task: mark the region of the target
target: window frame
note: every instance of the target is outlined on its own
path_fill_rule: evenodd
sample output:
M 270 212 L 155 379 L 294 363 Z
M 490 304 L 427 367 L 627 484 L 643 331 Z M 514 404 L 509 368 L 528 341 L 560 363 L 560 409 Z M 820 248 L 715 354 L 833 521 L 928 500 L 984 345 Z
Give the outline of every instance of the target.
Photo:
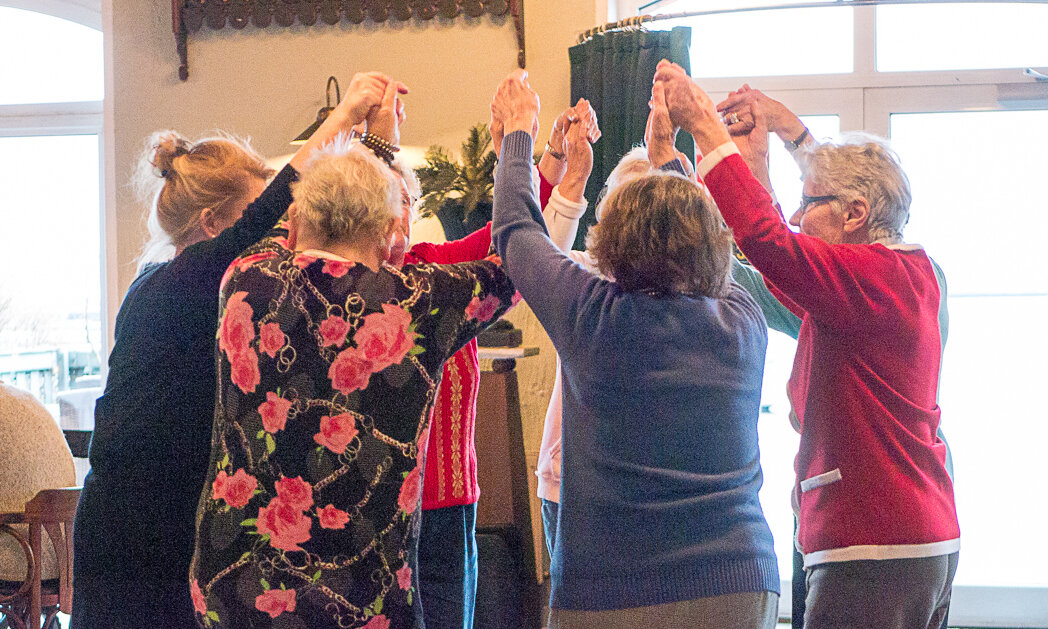
M 99 183 L 99 258 L 97 262 L 100 274 L 99 315 L 102 324 L 100 374 L 102 382 L 106 380 L 108 369 L 108 355 L 113 343 L 110 321 L 117 273 L 114 241 L 107 236 L 115 236 L 115 217 L 111 203 L 107 203 L 106 173 L 112 162 L 107 150 L 108 140 L 106 136 L 108 99 L 94 101 L 77 101 L 0 105 L 0 137 L 17 137 L 83 135 L 96 135 L 98 139 L 99 163 L 98 179 Z M 103 31 L 103 17 L 100 0 L 0 0 L 0 7 L 29 11 L 76 23 L 99 31 Z M 106 93 L 108 94 L 110 45 L 103 32 L 103 51 L 105 70 Z

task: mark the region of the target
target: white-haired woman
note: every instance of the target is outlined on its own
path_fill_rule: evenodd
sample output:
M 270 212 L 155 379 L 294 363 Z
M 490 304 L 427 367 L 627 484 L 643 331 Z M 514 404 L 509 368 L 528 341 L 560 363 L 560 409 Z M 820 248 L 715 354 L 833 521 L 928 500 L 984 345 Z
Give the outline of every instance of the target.
M 936 396 L 944 341 L 943 312 L 945 289 L 940 271 L 920 246 L 902 244 L 902 232 L 909 215 L 910 187 L 897 155 L 880 139 L 854 134 L 840 143 L 824 143 L 812 149 L 805 163 L 803 197 L 790 222 L 801 230 L 793 233 L 739 155 L 709 97 L 679 66 L 663 60 L 655 77 L 665 88 L 672 118 L 693 135 L 705 156 L 699 167 L 742 251 L 777 291 L 780 300 L 802 319 L 795 362 L 788 389 L 801 440 L 795 466 L 797 474 L 798 545 L 803 554 L 808 586 L 804 627 L 811 629 L 846 626 L 909 629 L 937 629 L 945 618 L 958 559 L 959 529 L 945 443 L 936 435 L 941 415 Z
M 193 515 L 205 477 L 214 409 L 215 362 L 213 358 L 220 278 L 239 253 L 264 237 L 290 205 L 290 184 L 313 150 L 363 119 L 393 82 L 379 73 L 356 74 L 346 97 L 284 170 L 267 186 L 268 171 L 261 158 L 244 143 L 227 137 L 190 142 L 169 132 L 154 137 L 142 163 L 157 185 L 149 220 L 157 235 L 149 251 L 166 248 L 174 255 L 169 261 L 146 265 L 129 290 L 118 313 L 105 393 L 97 403 L 90 459 L 92 464 L 78 508 L 74 540 L 75 591 L 72 626 L 84 629 L 100 627 L 194 627 L 193 610 L 186 581 L 193 550 Z
M 207 626 L 238 627 L 296 626 L 382 629 L 421 626 L 416 559 L 424 455 L 428 440 L 430 411 L 445 361 L 510 307 L 516 293 L 498 264 L 487 260 L 453 265 L 405 265 L 401 270 L 387 263 L 401 216 L 401 183 L 389 168 L 362 145 L 332 147 L 318 154 L 294 187 L 287 240 L 268 238 L 235 262 L 222 290 L 222 315 L 218 334 L 219 382 L 210 467 L 198 511 L 196 549 L 191 570 L 191 591 L 200 622 Z

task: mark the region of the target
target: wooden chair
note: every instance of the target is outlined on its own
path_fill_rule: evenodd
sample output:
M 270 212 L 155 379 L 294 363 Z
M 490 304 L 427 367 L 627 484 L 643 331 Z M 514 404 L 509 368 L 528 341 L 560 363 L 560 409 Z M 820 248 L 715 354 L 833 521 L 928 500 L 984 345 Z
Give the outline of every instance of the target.
M 45 614 L 42 626 L 50 628 L 58 626 L 56 614 L 60 611 L 69 615 L 72 607 L 72 537 L 73 523 L 81 488 L 44 489 L 27 503 L 23 512 L 0 513 L 0 534 L 12 535 L 22 547 L 27 559 L 27 575 L 24 581 L 5 591 L 0 589 L 0 612 L 8 625 L 22 629 L 41 629 L 41 621 Z M 47 532 L 57 558 L 58 578 L 42 581 L 43 531 Z M 11 526 L 13 524 L 29 524 L 28 541 L 21 532 Z

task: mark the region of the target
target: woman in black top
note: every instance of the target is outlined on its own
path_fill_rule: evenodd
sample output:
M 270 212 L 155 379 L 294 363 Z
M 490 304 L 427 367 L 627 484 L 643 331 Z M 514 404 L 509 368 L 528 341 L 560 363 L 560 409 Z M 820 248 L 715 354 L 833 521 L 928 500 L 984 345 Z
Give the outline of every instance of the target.
M 193 548 L 195 509 L 206 474 L 214 409 L 215 355 L 219 285 L 228 265 L 246 248 L 262 239 L 291 203 L 290 185 L 316 148 L 365 119 L 369 111 L 378 105 L 390 79 L 378 72 L 354 75 L 348 94 L 309 141 L 267 187 L 264 180 L 271 172 L 245 144 L 222 137 L 191 144 L 173 134 L 159 135 L 148 161 L 163 180 L 149 220 L 168 236 L 176 254 L 170 261 L 147 266 L 132 284 L 118 313 L 105 393 L 97 402 L 90 456 L 91 465 L 77 514 L 74 541 L 75 594 L 72 624 L 73 628 L 195 627 L 187 579 Z

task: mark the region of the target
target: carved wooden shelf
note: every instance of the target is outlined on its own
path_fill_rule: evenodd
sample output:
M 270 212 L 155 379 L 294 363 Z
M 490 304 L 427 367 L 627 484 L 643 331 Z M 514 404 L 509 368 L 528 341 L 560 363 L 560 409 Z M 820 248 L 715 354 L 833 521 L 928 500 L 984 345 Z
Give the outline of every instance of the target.
M 214 31 L 228 27 L 242 29 L 250 23 L 259 28 L 291 26 L 296 23 L 311 27 L 319 21 L 330 26 L 343 21 L 358 25 L 368 19 L 377 23 L 416 19 L 426 21 L 436 18 L 453 19 L 461 15 L 478 18 L 486 14 L 495 17 L 511 14 L 515 24 L 518 47 L 518 66 L 525 68 L 525 50 L 523 16 L 523 0 L 172 0 L 172 21 L 178 55 L 180 59 L 179 74 L 182 81 L 188 80 L 188 33 L 198 31 L 205 26 Z

